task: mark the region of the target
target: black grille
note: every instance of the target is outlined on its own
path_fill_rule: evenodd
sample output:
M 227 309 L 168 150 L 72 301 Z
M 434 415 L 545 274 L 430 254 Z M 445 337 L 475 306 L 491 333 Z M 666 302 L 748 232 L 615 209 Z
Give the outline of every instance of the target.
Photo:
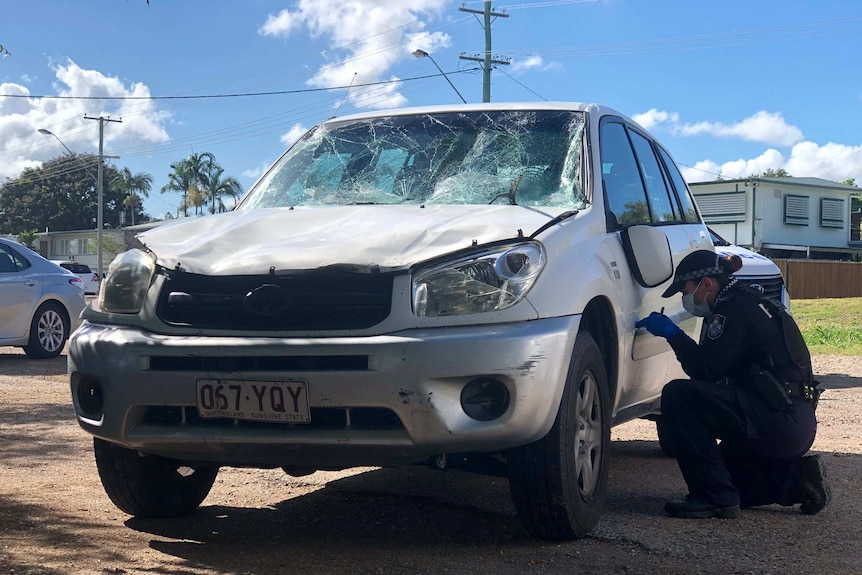
M 757 288 L 759 286 L 767 297 L 776 301 L 782 304 L 782 289 L 784 285 L 783 277 L 779 276 L 751 277 L 739 277 L 739 283 L 743 285 Z
M 271 330 L 294 331 L 319 330 L 348 330 L 368 328 L 382 322 L 390 314 L 393 279 L 391 275 L 320 271 L 291 276 L 209 276 L 179 272 L 170 272 L 161 290 L 157 312 L 161 320 L 172 325 L 208 329 L 233 330 Z M 256 299 L 246 296 L 255 291 L 263 296 Z
M 196 407 L 160 406 L 148 406 L 144 420 L 147 424 L 161 426 L 178 426 L 196 428 L 219 428 L 228 425 L 233 429 L 261 429 L 272 430 L 274 426 L 285 426 L 294 429 L 352 429 L 373 431 L 403 429 L 401 421 L 393 411 L 385 408 L 310 408 L 311 419 L 310 423 L 257 422 L 222 418 L 200 418 Z

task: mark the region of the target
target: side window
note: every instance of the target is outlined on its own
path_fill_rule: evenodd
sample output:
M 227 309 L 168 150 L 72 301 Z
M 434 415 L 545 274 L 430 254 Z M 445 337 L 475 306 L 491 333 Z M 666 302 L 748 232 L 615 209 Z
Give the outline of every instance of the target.
M 0 273 L 6 273 L 22 271 L 30 267 L 30 263 L 23 257 L 14 250 L 1 245 L 0 246 Z
M 651 222 L 644 189 L 637 163 L 624 126 L 616 122 L 606 122 L 601 127 L 600 141 L 602 168 L 602 177 L 609 209 L 615 217 L 618 225 L 625 226 Z
M 652 222 L 665 222 L 681 220 L 671 198 L 670 188 L 649 140 L 633 130 L 629 130 L 630 137 L 638 158 L 646 187 L 648 201 Z
M 6 250 L 5 246 L 0 246 L 0 273 L 5 273 L 16 272 L 16 267 L 13 258 L 12 254 Z
M 664 149 L 659 148 L 662 157 L 666 167 L 677 193 L 678 200 L 681 206 L 684 219 L 688 222 L 695 222 L 699 221 L 695 205 L 688 188 L 681 174 L 673 161 Z

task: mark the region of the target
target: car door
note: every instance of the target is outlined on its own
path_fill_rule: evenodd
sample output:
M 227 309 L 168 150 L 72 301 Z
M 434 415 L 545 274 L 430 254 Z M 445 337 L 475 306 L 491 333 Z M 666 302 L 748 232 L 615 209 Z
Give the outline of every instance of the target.
M 666 236 L 675 267 L 689 252 L 702 246 L 698 236 L 702 230 L 707 243 L 706 230 L 697 213 L 687 214 L 679 198 L 657 143 L 646 133 L 621 118 L 607 117 L 600 123 L 600 140 L 603 184 L 605 195 L 608 231 L 618 230 L 637 225 L 655 226 Z M 700 327 L 699 320 L 683 310 L 680 297 L 661 298 L 668 282 L 651 288 L 638 285 L 629 269 L 630 280 L 626 282 L 620 298 L 622 309 L 623 352 L 628 355 L 629 365 L 621 365 L 620 376 L 621 406 L 634 405 L 656 396 L 665 381 L 663 373 L 670 373 L 670 368 L 678 365 L 667 342 L 648 333 L 634 328 L 635 321 L 655 311 L 662 311 L 690 335 L 696 338 Z
M 25 337 L 30 324 L 35 305 L 38 301 L 41 291 L 36 281 L 27 274 L 29 263 L 7 245 L 0 243 L 0 295 L 0 341 Z

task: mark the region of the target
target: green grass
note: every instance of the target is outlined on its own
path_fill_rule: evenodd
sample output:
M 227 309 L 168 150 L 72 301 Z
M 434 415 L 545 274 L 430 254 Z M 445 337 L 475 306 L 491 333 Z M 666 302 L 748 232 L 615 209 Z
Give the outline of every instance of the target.
M 811 354 L 862 355 L 862 298 L 834 298 L 826 299 L 792 300 L 791 311 L 807 343 Z

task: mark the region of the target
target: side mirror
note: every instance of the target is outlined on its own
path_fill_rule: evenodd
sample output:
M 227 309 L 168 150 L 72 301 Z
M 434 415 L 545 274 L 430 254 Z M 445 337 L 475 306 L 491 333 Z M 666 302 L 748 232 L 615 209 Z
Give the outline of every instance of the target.
M 671 250 L 668 238 L 660 228 L 648 226 L 632 226 L 621 230 L 620 234 L 627 261 L 637 283 L 646 288 L 653 288 L 669 280 L 673 275 L 674 270 Z

